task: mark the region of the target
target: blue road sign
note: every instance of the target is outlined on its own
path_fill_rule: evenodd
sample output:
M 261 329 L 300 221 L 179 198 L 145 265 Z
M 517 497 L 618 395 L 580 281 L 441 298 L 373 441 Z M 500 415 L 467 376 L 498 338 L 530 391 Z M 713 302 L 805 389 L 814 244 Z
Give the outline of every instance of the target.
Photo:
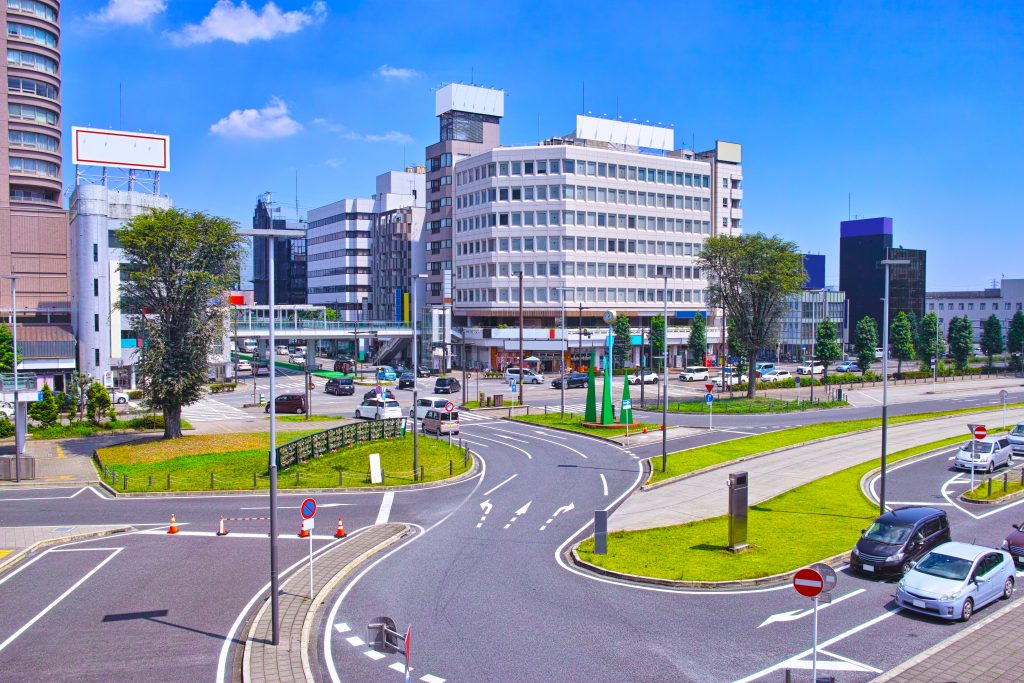
M 801 377 L 798 375 L 794 377 L 795 385 L 797 387 L 799 387 L 801 383 Z
M 316 508 L 317 506 L 315 500 L 311 498 L 306 498 L 301 504 L 300 509 L 300 513 L 303 519 L 311 519 L 315 514 Z
M 631 399 L 623 399 L 622 402 L 622 409 L 623 411 L 631 409 Z
M 512 393 L 515 394 L 517 391 L 518 385 L 518 381 L 515 379 L 511 379 L 510 382 L 510 388 Z
M 705 396 L 705 402 L 709 404 L 713 403 L 714 399 L 714 394 L 712 393 L 707 393 Z

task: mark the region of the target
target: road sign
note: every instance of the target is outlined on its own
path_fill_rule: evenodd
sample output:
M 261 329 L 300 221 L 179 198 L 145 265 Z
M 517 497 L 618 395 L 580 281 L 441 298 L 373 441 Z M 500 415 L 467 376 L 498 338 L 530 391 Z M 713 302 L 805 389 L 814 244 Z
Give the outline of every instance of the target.
M 621 408 L 623 411 L 632 409 L 631 408 L 631 399 L 623 399 L 622 402 L 622 406 Z
M 976 425 L 972 427 L 972 431 L 974 438 L 979 440 L 984 439 L 987 435 L 987 428 L 983 425 Z
M 820 574 L 823 580 L 824 586 L 821 593 L 827 594 L 837 585 L 837 574 L 831 566 L 823 563 L 816 563 L 810 566 L 811 568 Z
M 811 568 L 804 568 L 796 572 L 793 579 L 793 585 L 797 592 L 806 597 L 814 597 L 820 594 L 824 587 L 824 580 L 820 574 L 815 570 Z
M 448 401 L 445 405 L 445 411 L 450 413 L 450 412 L 454 411 L 455 407 L 454 403 L 450 401 Z
M 794 377 L 795 387 L 799 387 L 801 383 L 801 377 L 798 375 Z
M 300 513 L 303 519 L 311 519 L 315 514 L 317 505 L 315 500 L 311 498 L 306 498 L 301 504 L 300 509 Z
M 713 403 L 714 399 L 714 394 L 712 393 L 707 393 L 704 399 L 706 403 L 711 404 Z
M 301 529 L 304 531 L 312 531 L 314 528 L 314 523 L 315 521 L 313 517 L 304 518 L 301 524 Z
M 374 390 L 376 394 L 380 395 L 383 393 L 383 389 L 381 385 L 377 385 Z
M 711 383 L 706 383 L 705 386 L 707 392 L 709 393 L 713 392 L 715 384 Z
M 518 382 L 515 378 L 510 380 L 510 385 L 511 393 L 515 394 L 517 391 L 518 386 Z
M 404 639 L 405 651 L 405 673 L 407 683 L 410 679 L 411 665 L 411 624 L 407 627 L 407 632 Z
M 1000 399 L 1001 400 L 1005 402 L 1008 396 L 1008 391 L 1004 389 L 1000 391 L 998 395 Z

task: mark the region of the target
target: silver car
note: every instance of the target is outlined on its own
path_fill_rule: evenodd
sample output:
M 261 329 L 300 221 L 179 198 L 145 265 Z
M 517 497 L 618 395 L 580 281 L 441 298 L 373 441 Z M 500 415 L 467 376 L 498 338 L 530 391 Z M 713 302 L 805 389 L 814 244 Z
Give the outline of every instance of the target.
M 990 436 L 980 440 L 970 440 L 962 444 L 955 458 L 954 466 L 958 469 L 981 471 L 991 473 L 997 467 L 1005 465 L 1011 465 L 1013 453 L 1007 436 Z
M 1014 455 L 1024 455 L 1024 422 L 1015 425 L 1010 431 L 1008 435 L 1008 439 Z
M 911 568 L 899 582 L 896 594 L 896 604 L 903 608 L 946 619 L 968 621 L 976 610 L 999 599 L 1010 599 L 1014 590 L 1016 570 L 1012 557 L 1005 551 L 959 542 L 949 542 L 936 547 Z

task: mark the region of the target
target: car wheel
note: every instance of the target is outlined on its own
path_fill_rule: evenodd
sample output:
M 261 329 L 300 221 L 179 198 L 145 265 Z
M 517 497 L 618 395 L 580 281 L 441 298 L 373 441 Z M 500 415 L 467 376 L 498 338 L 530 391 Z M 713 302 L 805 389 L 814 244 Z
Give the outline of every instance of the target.
M 118 403 L 122 404 L 126 404 L 128 401 L 128 399 L 123 397 L 118 400 Z
M 304 412 L 305 411 L 301 408 L 297 408 L 295 412 L 295 414 L 303 414 Z
M 902 575 L 906 575 L 911 569 L 912 565 L 910 561 L 905 561 L 900 568 Z
M 967 598 L 963 604 L 962 608 L 961 621 L 964 622 L 968 622 L 973 614 L 973 599 Z
M 1002 599 L 1009 600 L 1012 596 L 1014 588 L 1014 581 L 1013 577 L 1008 577 L 1004 583 L 1004 586 L 1002 594 Z
M 987 470 L 987 473 L 991 474 L 993 473 L 995 468 L 995 464 L 994 460 L 991 460 Z

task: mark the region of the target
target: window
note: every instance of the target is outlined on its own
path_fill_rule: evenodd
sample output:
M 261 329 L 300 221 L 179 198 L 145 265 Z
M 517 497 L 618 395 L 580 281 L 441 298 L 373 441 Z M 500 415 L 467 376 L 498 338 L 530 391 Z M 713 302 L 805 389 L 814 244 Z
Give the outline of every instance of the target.
M 508 162 L 500 162 L 498 165 L 499 175 L 504 176 L 509 176 L 509 166 Z
M 99 295 L 99 282 L 98 278 L 94 278 L 93 283 L 94 296 L 98 297 Z
M 534 161 L 525 161 L 524 164 L 524 174 L 529 175 L 534 175 Z
M 59 177 L 59 167 L 56 163 L 34 159 L 17 157 L 10 157 L 10 170 L 14 173 L 33 175 L 37 175 L 55 178 Z
M 522 175 L 522 162 L 518 161 L 512 161 L 511 164 L 511 175 Z
M 562 160 L 562 165 L 564 173 L 574 173 L 575 162 L 571 159 Z
M 7 0 L 8 9 L 26 14 L 30 14 L 45 20 L 53 22 L 57 22 L 57 13 L 53 8 L 37 0 Z
M 99 314 L 94 314 L 94 330 L 95 332 L 99 332 L 100 328 L 100 318 Z
M 536 163 L 536 174 L 542 175 L 547 173 L 547 160 L 538 160 Z
M 9 40 L 11 38 L 30 42 L 50 48 L 56 49 L 57 45 L 57 38 L 55 34 L 51 32 L 38 27 L 14 22 L 8 22 L 7 26 Z
M 58 121 L 58 114 L 48 109 L 31 105 L 11 103 L 8 107 L 10 118 L 39 123 L 53 125 L 57 125 Z
M 8 65 L 14 67 L 18 67 L 31 69 L 49 74 L 56 75 L 58 70 L 56 61 L 47 57 L 33 53 L 20 50 L 8 49 L 7 54 Z
M 93 262 L 98 262 L 98 244 L 93 242 L 92 246 L 92 250 Z
M 11 146 L 51 152 L 57 153 L 59 146 L 59 142 L 56 137 L 48 135 L 26 131 L 14 130 L 9 130 L 9 142 Z
M 12 76 L 8 78 L 8 88 L 9 92 L 18 93 L 25 93 L 42 97 L 53 100 L 57 100 L 57 88 L 52 85 L 31 79 Z
M 555 174 L 559 173 L 560 160 L 556 159 L 552 159 L 550 162 L 550 173 Z
M 100 351 L 98 348 L 94 348 L 94 361 L 97 366 L 100 364 Z
M 982 311 L 986 310 L 986 303 L 984 302 L 980 302 L 979 309 Z

